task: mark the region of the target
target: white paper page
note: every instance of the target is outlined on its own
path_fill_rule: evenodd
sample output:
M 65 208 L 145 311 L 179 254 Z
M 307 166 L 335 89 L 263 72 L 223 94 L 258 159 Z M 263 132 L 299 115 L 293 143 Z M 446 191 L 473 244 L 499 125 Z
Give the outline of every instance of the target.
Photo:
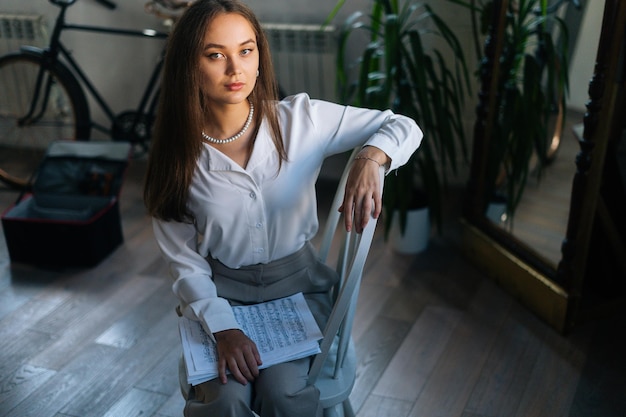
M 266 368 L 275 364 L 297 359 L 319 353 L 319 345 L 318 341 L 322 338 L 322 334 L 314 319 L 302 294 L 298 293 L 292 296 L 259 304 L 233 307 L 235 317 L 245 334 L 256 343 L 263 363 L 261 369 Z M 215 378 L 217 374 L 217 354 L 215 344 L 204 331 L 199 322 L 195 322 L 185 318 L 180 318 L 179 327 L 188 377 L 188 382 L 193 385 Z

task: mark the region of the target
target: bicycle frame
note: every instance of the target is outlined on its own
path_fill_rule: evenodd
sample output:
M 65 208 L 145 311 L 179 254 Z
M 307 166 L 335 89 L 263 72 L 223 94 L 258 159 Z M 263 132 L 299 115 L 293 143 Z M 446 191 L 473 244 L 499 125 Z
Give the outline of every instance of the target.
M 63 57 L 70 65 L 72 69 L 110 119 L 115 120 L 115 114 L 89 79 L 85 73 L 60 41 L 59 40 L 58 44 L 60 53 Z M 67 30 L 86 31 L 98 33 L 121 35 L 139 37 L 162 38 L 167 38 L 167 33 L 146 30 L 141 31 L 105 28 L 101 27 L 68 24 L 64 24 L 62 30 Z M 137 109 L 137 113 L 144 113 L 149 100 L 153 93 L 161 71 L 163 63 L 162 56 L 153 70 L 145 89 Z M 104 131 L 109 130 L 92 122 L 93 126 L 98 129 Z
M 70 30 L 115 35 L 160 39 L 167 39 L 167 33 L 150 29 L 134 30 L 111 28 L 99 26 L 68 24 L 65 20 L 66 9 L 72 4 L 60 4 L 55 2 L 61 9 L 58 14 L 48 48 L 44 49 L 45 65 L 51 67 L 59 61 L 59 55 L 63 56 L 63 61 L 68 64 L 72 72 L 86 88 L 112 123 L 115 119 L 116 115 L 83 70 L 60 40 L 62 31 Z M 136 110 L 137 114 L 145 114 L 150 98 L 155 92 L 163 63 L 163 53 L 152 72 L 138 106 Z M 44 67 L 43 66 L 37 81 L 31 109 L 28 115 L 21 120 L 32 119 L 32 114 L 36 105 L 43 80 Z M 109 134 L 112 129 L 99 125 L 92 120 L 92 127 Z M 47 106 L 49 87 L 46 85 L 43 109 Z M 29 50 L 33 47 L 22 47 L 22 50 Z

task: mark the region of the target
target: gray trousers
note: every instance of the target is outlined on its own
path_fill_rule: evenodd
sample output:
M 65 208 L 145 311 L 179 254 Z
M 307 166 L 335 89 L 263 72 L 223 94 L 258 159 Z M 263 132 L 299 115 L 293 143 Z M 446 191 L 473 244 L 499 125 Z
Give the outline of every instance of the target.
M 261 370 L 258 379 L 244 386 L 229 376 L 228 382 L 224 386 L 217 378 L 194 387 L 191 391 L 184 410 L 185 417 L 243 417 L 259 415 L 263 417 L 321 417 L 322 411 L 319 405 L 319 392 L 315 386 L 307 384 L 307 376 L 310 364 L 310 357 L 299 360 L 283 363 Z M 307 243 L 302 249 L 292 255 L 267 264 L 248 266 L 233 270 L 213 259 L 207 259 L 212 268 L 214 281 L 220 297 L 228 299 L 232 305 L 237 305 L 261 302 L 283 297 L 302 292 L 320 328 L 324 328 L 332 307 L 329 292 L 338 279 L 334 270 L 317 260 L 316 253 L 311 244 Z M 205 402 L 195 400 L 195 391 L 199 389 L 203 390 Z

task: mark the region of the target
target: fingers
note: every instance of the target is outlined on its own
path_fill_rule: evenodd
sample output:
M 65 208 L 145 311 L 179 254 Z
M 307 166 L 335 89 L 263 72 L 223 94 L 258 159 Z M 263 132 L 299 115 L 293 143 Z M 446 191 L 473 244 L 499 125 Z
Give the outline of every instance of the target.
M 339 211 L 344 213 L 344 222 L 347 231 L 351 231 L 354 227 L 357 233 L 361 233 L 366 226 L 371 216 L 377 219 L 382 211 L 382 196 L 380 192 L 380 178 L 378 169 L 372 169 L 366 165 L 365 167 L 353 167 L 348 177 L 345 190 L 343 203 L 339 209 Z
M 353 205 L 351 201 L 347 201 L 346 203 L 344 200 L 344 204 L 340 207 L 339 211 L 343 213 L 344 213 L 344 220 L 346 231 L 350 232 L 352 229 L 352 224 L 353 216 L 350 215 L 350 211 L 349 209 L 347 214 L 345 211 L 345 207 L 353 207 Z
M 347 212 L 344 217 L 345 226 L 347 231 L 351 231 L 353 226 L 357 233 L 361 233 L 366 226 L 370 218 L 371 217 L 378 218 L 382 210 L 382 200 L 379 192 L 371 195 L 360 198 L 352 199 L 348 199 L 339 209 L 340 212 L 344 212 L 344 207 L 353 207 L 352 216 Z
M 218 376 L 222 384 L 226 384 L 227 383 L 227 379 L 226 368 L 227 368 L 226 364 L 226 360 L 222 358 L 219 358 L 218 363 Z
M 243 385 L 245 385 L 249 382 L 254 381 L 259 374 L 258 365 L 255 357 L 251 354 L 239 354 L 225 360 L 229 370 L 234 379 Z M 225 383 L 226 379 L 224 374 L 224 378 L 220 377 L 223 383 Z
M 363 198 L 360 204 L 355 204 L 354 215 L 354 221 L 357 233 L 362 233 L 371 217 L 378 218 L 382 210 L 382 200 L 379 192 L 374 192 L 371 196 Z
M 254 381 L 259 374 L 259 367 L 262 363 L 260 355 L 254 342 L 238 330 L 230 330 L 222 332 L 215 333 L 218 344 L 218 377 L 223 384 L 227 384 L 227 371 L 229 371 L 235 380 L 245 386 L 248 382 Z

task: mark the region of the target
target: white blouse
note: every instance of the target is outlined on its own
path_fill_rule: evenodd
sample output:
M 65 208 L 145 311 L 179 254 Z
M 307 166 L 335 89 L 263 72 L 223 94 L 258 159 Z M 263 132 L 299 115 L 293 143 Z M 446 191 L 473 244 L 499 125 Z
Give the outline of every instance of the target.
M 412 119 L 385 111 L 371 110 L 339 105 L 309 98 L 305 93 L 283 99 L 278 106 L 278 113 L 288 159 L 278 172 L 279 158 L 265 122 L 261 125 L 247 167 L 243 168 L 212 146 L 205 145 L 191 185 L 188 205 L 196 220 L 196 225 L 178 222 L 153 220 L 155 237 L 174 279 L 173 290 L 180 300 L 180 309 L 185 316 L 200 321 L 208 335 L 224 330 L 239 328 L 228 302 L 217 296 L 210 266 L 205 259 L 209 254 L 231 268 L 273 261 L 294 253 L 315 236 L 318 229 L 317 207 L 315 185 L 323 160 L 330 155 L 341 153 L 361 145 L 371 145 L 383 150 L 391 159 L 390 171 L 403 165 L 420 144 L 423 134 Z

